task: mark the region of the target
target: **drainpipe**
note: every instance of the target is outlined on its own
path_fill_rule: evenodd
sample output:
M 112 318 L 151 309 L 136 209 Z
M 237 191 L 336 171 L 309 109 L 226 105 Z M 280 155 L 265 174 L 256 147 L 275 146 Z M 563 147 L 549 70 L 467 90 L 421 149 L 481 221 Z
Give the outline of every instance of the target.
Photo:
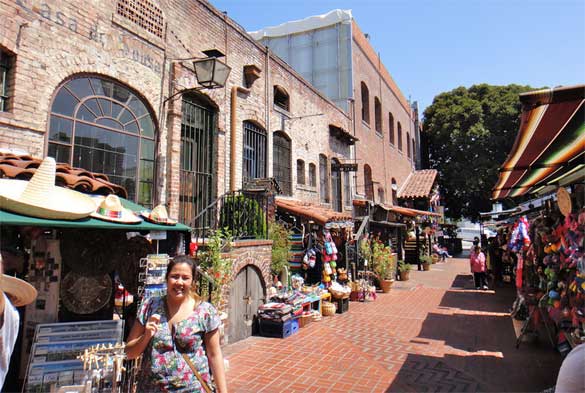
M 239 86 L 233 86 L 231 90 L 230 120 L 230 191 L 232 192 L 236 191 L 236 175 L 235 177 L 236 169 L 236 121 L 237 101 L 237 97 L 238 93 L 250 94 L 250 90 Z

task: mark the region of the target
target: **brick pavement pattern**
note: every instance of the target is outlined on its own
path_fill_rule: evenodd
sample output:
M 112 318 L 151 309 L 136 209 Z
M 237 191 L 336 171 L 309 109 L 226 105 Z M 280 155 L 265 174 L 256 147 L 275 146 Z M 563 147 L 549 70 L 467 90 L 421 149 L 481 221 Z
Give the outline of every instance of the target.
M 431 271 L 411 271 L 410 282 L 396 282 L 389 294 L 379 294 L 376 302 L 351 302 L 349 312 L 310 323 L 295 335 L 285 339 L 254 337 L 224 347 L 224 354 L 231 364 L 227 374 L 230 392 L 487 392 L 537 392 L 554 385 L 561 359 L 544 337 L 535 344 L 524 344 L 518 350 L 514 347 L 516 336 L 508 310 L 514 299 L 514 289 L 509 287 L 485 291 L 475 291 L 466 259 L 451 259 L 446 262 L 433 265 Z

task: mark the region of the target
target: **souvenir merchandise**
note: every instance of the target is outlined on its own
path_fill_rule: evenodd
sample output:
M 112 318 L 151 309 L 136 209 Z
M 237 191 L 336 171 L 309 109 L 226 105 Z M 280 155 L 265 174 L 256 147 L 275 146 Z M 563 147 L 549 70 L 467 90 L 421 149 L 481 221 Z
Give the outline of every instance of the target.
M 115 262 L 116 270 L 118 271 L 120 280 L 125 289 L 132 295 L 138 295 L 138 288 L 140 284 L 139 279 L 139 274 L 143 272 L 144 268 L 140 266 L 140 261 L 143 256 L 146 255 L 152 254 L 154 250 L 152 245 L 144 236 L 135 236 L 123 242 L 115 258 Z
M 29 181 L 10 179 L 0 179 L 0 205 L 2 209 L 29 216 L 50 219 L 74 220 L 88 217 L 95 209 L 95 205 L 89 196 L 73 190 L 55 186 L 56 164 L 53 158 L 47 157 L 42 162 Z
M 63 280 L 61 287 L 61 298 L 64 306 L 71 312 L 78 314 L 91 314 L 103 308 L 109 301 L 111 297 L 113 285 L 111 277 L 107 274 L 95 276 L 84 276 L 74 272 L 69 272 Z
M 140 260 L 140 267 L 145 270 L 139 274 L 139 280 L 141 284 L 138 289 L 138 295 L 145 299 L 152 297 L 160 297 L 166 295 L 166 279 L 165 277 L 167 268 L 170 258 L 167 254 L 150 254 Z
M 164 205 L 158 205 L 150 211 L 146 210 L 147 211 L 141 211 L 140 214 L 145 220 L 156 224 L 165 225 L 176 225 L 178 221 L 169 218 L 167 210 Z
M 93 198 L 95 205 L 97 206 L 91 214 L 91 217 L 106 221 L 108 221 L 125 224 L 135 224 L 141 222 L 141 219 L 134 214 L 131 210 L 123 207 L 120 199 L 117 195 L 111 194 L 106 197 L 101 196 L 97 196 Z

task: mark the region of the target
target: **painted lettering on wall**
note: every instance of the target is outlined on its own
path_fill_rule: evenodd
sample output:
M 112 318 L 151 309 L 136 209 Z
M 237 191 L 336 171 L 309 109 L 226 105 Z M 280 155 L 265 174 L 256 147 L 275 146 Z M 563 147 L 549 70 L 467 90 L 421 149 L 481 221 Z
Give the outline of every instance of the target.
M 160 73 L 162 69 L 161 56 L 148 45 L 139 39 L 125 33 L 120 33 L 119 38 L 120 47 L 119 54 L 122 57 L 135 61 L 157 73 Z

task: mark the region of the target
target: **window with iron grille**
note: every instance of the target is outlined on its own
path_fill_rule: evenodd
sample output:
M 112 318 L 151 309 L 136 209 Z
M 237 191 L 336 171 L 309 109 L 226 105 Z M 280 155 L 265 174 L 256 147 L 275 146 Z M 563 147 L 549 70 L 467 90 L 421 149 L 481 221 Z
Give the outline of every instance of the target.
M 246 120 L 243 125 L 244 130 L 243 151 L 243 165 L 242 172 L 243 181 L 258 178 L 266 178 L 266 166 L 267 138 L 266 131 L 255 124 Z
M 352 196 L 351 189 L 350 176 L 350 172 L 344 172 L 343 175 L 343 179 L 344 197 L 343 197 L 345 204 L 345 206 L 351 206 Z
M 340 163 L 337 159 L 333 158 L 332 160 L 331 177 L 331 186 L 332 188 L 331 193 L 332 207 L 334 211 L 342 212 L 342 199 L 341 174 L 339 168 Z
M 313 187 L 316 187 L 316 166 L 314 163 L 310 163 L 309 166 L 309 185 Z
M 403 147 L 402 142 L 402 127 L 400 122 L 398 122 L 397 125 L 398 138 L 397 139 L 398 148 L 401 152 Z
M 273 175 L 279 184 L 284 195 L 292 195 L 291 166 L 291 142 L 287 135 L 278 131 L 273 133 Z
M 416 159 L 415 149 L 416 147 L 415 139 L 413 137 L 412 142 L 412 158 L 414 162 Z
M 320 186 L 319 190 L 320 192 L 320 201 L 323 203 L 329 203 L 330 199 L 329 198 L 329 187 L 327 165 L 327 157 L 324 155 L 319 155 L 319 172 L 320 180 L 319 178 Z
M 299 159 L 297 161 L 297 184 L 305 185 L 305 163 L 303 160 Z
M 162 11 L 153 1 L 147 0 L 117 0 L 117 14 L 121 16 L 151 33 L 160 38 L 163 38 L 163 31 L 164 21 Z
M 290 109 L 290 99 L 288 94 L 285 89 L 279 86 L 274 86 L 273 92 L 274 98 L 274 105 L 289 112 Z
M 368 124 L 370 123 L 369 110 L 369 91 L 367 85 L 363 82 L 361 82 L 361 92 L 362 114 L 362 120 Z
M 90 171 L 106 174 L 110 181 L 125 188 L 129 199 L 149 207 L 153 204 L 156 160 L 155 148 L 157 129 L 152 115 L 145 102 L 133 91 L 116 81 L 96 76 L 85 76 L 69 80 L 58 91 L 52 104 L 48 136 L 48 154 L 58 162 L 65 162 L 75 167 L 80 167 Z
M 9 103 L 9 85 L 11 82 L 11 71 L 13 59 L 13 56 L 4 50 L 0 49 L 0 111 L 8 111 Z
M 182 103 L 181 137 L 180 172 L 179 210 L 179 220 L 188 225 L 202 226 L 209 223 L 205 222 L 194 223 L 193 220 L 206 208 L 212 203 L 215 183 L 214 168 L 215 162 L 214 158 L 215 111 L 196 96 L 184 95 Z M 211 217 L 202 217 L 203 221 Z
M 395 143 L 395 138 L 394 119 L 392 113 L 389 113 L 389 140 L 391 145 L 394 145 Z
M 408 131 L 406 134 L 407 156 L 409 159 L 411 156 L 410 138 L 410 135 Z

